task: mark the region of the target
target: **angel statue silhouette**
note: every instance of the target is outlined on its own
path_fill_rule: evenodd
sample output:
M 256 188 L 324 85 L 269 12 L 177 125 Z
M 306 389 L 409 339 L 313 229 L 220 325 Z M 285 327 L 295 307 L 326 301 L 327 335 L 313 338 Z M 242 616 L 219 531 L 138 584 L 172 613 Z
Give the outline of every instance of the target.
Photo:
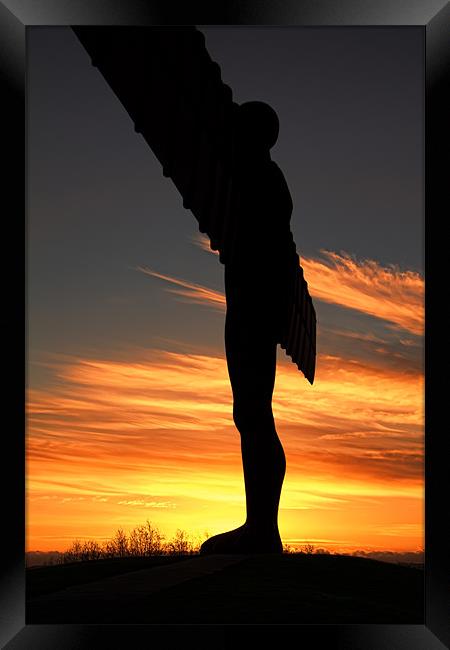
M 285 454 L 276 429 L 272 409 L 278 343 L 312 384 L 314 380 L 316 351 L 316 315 L 290 227 L 293 204 L 285 178 L 269 152 L 278 139 L 279 123 L 276 111 L 263 101 L 234 103 L 231 88 L 222 82 L 220 66 L 209 58 L 203 33 L 195 27 L 127 27 L 115 28 L 73 27 L 74 32 L 132 118 L 136 131 L 141 133 L 162 165 L 164 175 L 170 177 L 183 198 L 183 206 L 192 212 L 223 264 L 226 300 L 225 343 L 226 360 L 233 396 L 233 419 L 240 436 L 246 503 L 246 520 L 239 528 L 210 537 L 201 545 L 200 554 L 229 553 L 282 553 L 282 545 L 278 524 L 279 502 L 286 469 Z

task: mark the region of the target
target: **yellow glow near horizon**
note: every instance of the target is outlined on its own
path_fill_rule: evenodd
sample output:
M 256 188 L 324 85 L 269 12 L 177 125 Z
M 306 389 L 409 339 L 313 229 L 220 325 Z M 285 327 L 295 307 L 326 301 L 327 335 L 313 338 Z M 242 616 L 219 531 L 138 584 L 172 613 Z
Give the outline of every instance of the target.
M 119 527 L 129 529 L 149 519 L 169 538 L 178 527 L 198 536 L 207 531 L 213 534 L 241 524 L 246 513 L 238 436 L 232 421 L 231 392 L 224 357 L 155 351 L 131 361 L 65 358 L 52 366 L 57 380 L 52 388 L 29 391 L 27 406 L 27 549 L 64 550 L 73 539 L 106 539 Z M 417 374 L 368 366 L 336 356 L 319 356 L 317 384 L 311 388 L 291 362 L 279 362 L 273 404 L 277 428 L 287 454 L 287 472 L 280 505 L 280 528 L 283 539 L 329 539 L 328 547 L 336 550 L 349 548 L 415 550 L 422 545 L 423 469 L 423 378 Z

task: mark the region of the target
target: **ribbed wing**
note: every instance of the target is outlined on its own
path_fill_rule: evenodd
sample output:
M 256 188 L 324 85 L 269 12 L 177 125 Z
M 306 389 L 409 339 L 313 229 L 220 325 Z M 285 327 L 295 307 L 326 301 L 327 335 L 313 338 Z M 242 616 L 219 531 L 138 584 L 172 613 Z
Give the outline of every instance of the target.
M 213 250 L 219 250 L 224 263 L 226 243 L 230 243 L 232 219 L 230 212 L 233 202 L 232 194 L 238 190 L 233 186 L 230 168 L 232 140 L 231 133 L 234 105 L 231 88 L 222 82 L 220 68 L 210 57 L 205 46 L 204 35 L 194 27 L 167 28 L 155 27 L 75 27 L 74 31 L 91 58 L 134 122 L 135 131 L 141 133 L 162 165 L 164 175 L 171 178 L 182 197 L 184 207 L 191 210 L 198 222 L 200 231 L 209 236 Z
M 220 262 L 226 263 L 232 254 L 236 230 L 236 216 L 239 211 L 239 186 L 232 174 L 233 140 L 232 136 L 233 114 L 237 107 L 233 101 L 231 88 L 222 82 L 220 66 L 211 59 L 205 45 L 204 35 L 194 27 L 83 27 L 72 28 L 91 58 L 92 64 L 97 67 L 134 122 L 135 131 L 141 133 L 161 164 L 165 176 L 171 178 L 182 197 L 184 207 L 192 212 L 198 222 L 200 231 L 209 237 L 211 248 L 220 252 Z M 312 384 L 314 378 L 316 321 L 314 309 L 297 255 L 292 263 L 292 290 L 281 345 Z

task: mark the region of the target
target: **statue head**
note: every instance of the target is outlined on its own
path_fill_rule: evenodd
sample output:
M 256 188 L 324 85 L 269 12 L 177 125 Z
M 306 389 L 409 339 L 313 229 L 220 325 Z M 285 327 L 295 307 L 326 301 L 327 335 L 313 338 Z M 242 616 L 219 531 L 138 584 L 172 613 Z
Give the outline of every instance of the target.
M 250 101 L 239 105 L 236 114 L 236 130 L 240 141 L 259 148 L 260 147 L 268 150 L 273 147 L 277 140 L 279 131 L 279 122 L 278 117 L 274 109 L 264 102 L 258 101 Z

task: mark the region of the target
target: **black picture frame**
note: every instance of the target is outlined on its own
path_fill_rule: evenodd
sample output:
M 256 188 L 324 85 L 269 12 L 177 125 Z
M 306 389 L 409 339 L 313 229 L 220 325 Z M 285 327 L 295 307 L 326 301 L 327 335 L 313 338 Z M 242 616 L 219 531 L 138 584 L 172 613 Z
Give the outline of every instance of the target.
M 438 288 L 448 254 L 440 228 L 449 213 L 449 173 L 448 98 L 450 83 L 450 3 L 440 0 L 341 0 L 284 0 L 280 4 L 269 0 L 222 0 L 207 5 L 139 0 L 2 0 L 0 4 L 0 70 L 2 82 L 2 156 L 4 167 L 2 188 L 3 216 L 3 260 L 7 250 L 15 250 L 11 261 L 5 262 L 3 275 L 6 364 L 7 392 L 4 401 L 13 423 L 4 427 L 2 480 L 4 502 L 9 504 L 3 543 L 0 598 L 1 647 L 42 649 L 135 647 L 162 643 L 163 648 L 193 642 L 198 647 L 227 647 L 238 639 L 253 646 L 263 639 L 267 644 L 279 643 L 292 632 L 299 647 L 327 647 L 339 650 L 434 650 L 450 646 L 449 547 L 445 532 L 447 515 L 445 503 L 449 493 L 444 410 L 445 391 L 438 390 L 445 363 L 448 346 L 443 328 L 446 321 L 442 319 Z M 426 103 L 425 108 L 425 234 L 426 324 L 425 347 L 425 625 L 102 625 L 25 625 L 25 448 L 24 387 L 26 383 L 26 316 L 22 290 L 25 285 L 26 249 L 26 110 L 26 27 L 38 25 L 143 25 L 147 24 L 353 26 L 421 26 L 425 34 Z

